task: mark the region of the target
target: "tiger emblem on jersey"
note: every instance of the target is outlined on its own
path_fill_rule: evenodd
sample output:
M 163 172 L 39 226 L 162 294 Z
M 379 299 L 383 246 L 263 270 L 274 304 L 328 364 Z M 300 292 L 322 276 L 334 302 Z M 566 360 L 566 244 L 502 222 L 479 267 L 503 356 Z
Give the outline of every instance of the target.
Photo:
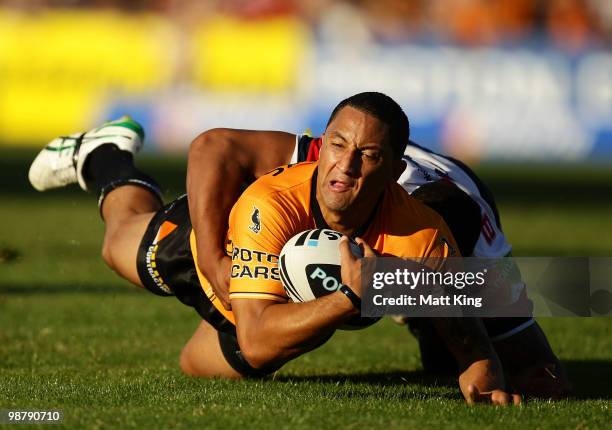
M 261 225 L 260 212 L 258 208 L 254 206 L 253 208 L 253 212 L 251 216 L 251 219 L 252 223 L 248 228 L 253 232 L 257 234 L 259 233 L 261 229 Z

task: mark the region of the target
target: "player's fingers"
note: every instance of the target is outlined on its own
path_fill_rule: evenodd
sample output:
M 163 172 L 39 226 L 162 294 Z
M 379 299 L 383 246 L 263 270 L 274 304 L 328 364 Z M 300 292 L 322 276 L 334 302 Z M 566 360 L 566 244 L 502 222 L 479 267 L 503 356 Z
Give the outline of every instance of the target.
M 480 401 L 480 394 L 478 388 L 474 385 L 472 384 L 468 386 L 467 391 L 466 400 L 468 404 L 469 405 L 473 405 L 478 402 Z
M 360 238 L 356 238 L 355 240 L 358 245 L 360 245 L 364 253 L 364 257 L 374 257 L 375 255 L 374 251 L 373 250 L 364 240 Z
M 347 236 L 342 236 L 339 242 L 339 247 L 341 259 L 341 265 L 345 265 L 345 264 L 350 262 L 356 260 L 356 258 L 351 251 L 350 248 L 349 240 Z
M 511 398 L 509 394 L 504 391 L 500 390 L 493 390 L 490 397 L 491 401 L 492 404 L 505 406 L 510 404 Z

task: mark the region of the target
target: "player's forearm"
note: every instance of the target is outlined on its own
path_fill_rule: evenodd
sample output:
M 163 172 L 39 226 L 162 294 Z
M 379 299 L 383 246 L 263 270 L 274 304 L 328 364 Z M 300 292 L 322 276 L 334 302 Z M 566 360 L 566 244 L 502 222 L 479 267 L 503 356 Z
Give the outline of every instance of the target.
M 437 330 L 456 359 L 459 369 L 459 385 L 466 400 L 470 401 L 469 386 L 476 386 L 480 392 L 487 392 L 497 390 L 505 390 L 505 379 L 501 363 L 487 334 L 481 319 L 475 318 L 432 318 Z
M 215 129 L 206 132 L 197 137 L 191 145 L 189 153 L 187 175 L 187 188 L 190 216 L 196 236 L 200 268 L 205 270 L 208 264 L 212 264 L 224 255 L 224 241 L 227 228 L 227 221 L 230 211 L 240 192 L 240 187 L 249 177 L 249 164 L 236 149 L 235 143 L 224 130 Z
M 265 307 L 258 316 L 250 315 L 248 327 L 241 326 L 241 308 L 232 301 L 232 305 L 237 319 L 237 329 L 239 343 L 247 361 L 254 367 L 267 367 L 281 364 L 321 345 L 350 317 L 358 313 L 348 298 L 343 293 L 334 293 L 309 302 L 300 303 L 275 304 Z
M 441 317 L 432 319 L 438 333 L 442 338 L 449 349 L 454 356 L 461 372 L 475 362 L 482 360 L 492 360 L 499 364 L 499 359 L 483 325 L 481 319 L 477 318 L 444 318 Z
M 295 135 L 286 132 L 225 129 L 212 129 L 201 134 L 192 142 L 189 153 L 187 176 L 187 189 L 191 221 L 196 235 L 199 263 L 202 269 L 214 270 L 215 260 L 224 255 L 224 242 L 229 214 L 240 193 L 242 186 L 278 166 L 289 163 L 295 146 Z

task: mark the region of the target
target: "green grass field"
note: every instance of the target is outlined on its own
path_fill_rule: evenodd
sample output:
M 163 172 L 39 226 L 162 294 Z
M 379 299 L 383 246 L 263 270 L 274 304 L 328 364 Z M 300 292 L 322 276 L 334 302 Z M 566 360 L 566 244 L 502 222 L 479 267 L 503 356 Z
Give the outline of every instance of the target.
M 1 205 L 0 224 L 0 409 L 62 409 L 65 428 L 293 428 L 543 428 L 599 429 L 612 428 L 612 318 L 564 318 L 539 320 L 565 364 L 575 386 L 574 399 L 560 402 L 531 401 L 519 408 L 466 407 L 453 380 L 435 379 L 421 372 L 417 344 L 404 329 L 386 321 L 360 332 L 339 332 L 323 347 L 286 365 L 273 379 L 256 381 L 195 380 L 182 375 L 178 367 L 178 353 L 199 322 L 195 313 L 171 298 L 160 298 L 133 288 L 106 269 L 99 257 L 102 227 L 93 198 L 73 189 L 40 195 L 29 189 L 25 179 L 31 152 L 0 150 Z M 612 255 L 609 242 L 612 229 L 612 169 L 564 166 L 543 169 L 539 166 L 487 166 L 479 170 L 496 193 L 505 229 L 518 255 Z M 171 196 L 182 192 L 185 160 L 145 160 L 149 171 L 159 173 Z

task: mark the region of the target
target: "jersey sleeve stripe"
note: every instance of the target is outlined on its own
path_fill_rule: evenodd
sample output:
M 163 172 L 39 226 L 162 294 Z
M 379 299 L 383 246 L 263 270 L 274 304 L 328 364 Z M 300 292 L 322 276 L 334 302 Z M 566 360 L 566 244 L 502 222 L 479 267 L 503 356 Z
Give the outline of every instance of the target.
M 242 298 L 247 299 L 260 299 L 271 300 L 279 302 L 286 302 L 287 298 L 283 296 L 275 294 L 263 292 L 229 292 L 230 299 L 238 299 Z

